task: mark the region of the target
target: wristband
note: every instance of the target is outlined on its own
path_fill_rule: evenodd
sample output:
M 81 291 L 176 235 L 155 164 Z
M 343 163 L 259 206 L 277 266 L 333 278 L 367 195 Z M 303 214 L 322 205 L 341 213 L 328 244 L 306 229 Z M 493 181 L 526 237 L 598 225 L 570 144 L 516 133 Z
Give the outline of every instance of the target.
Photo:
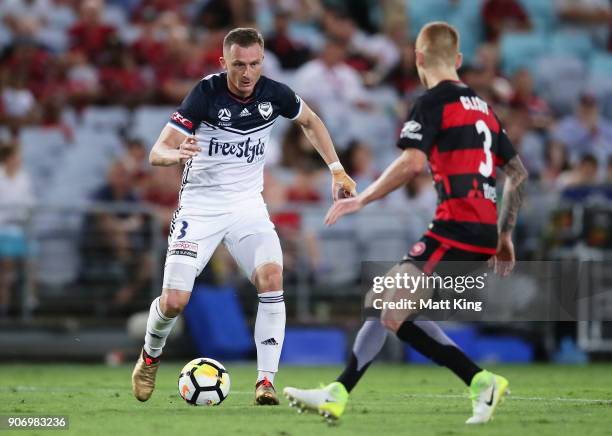
M 328 166 L 331 172 L 335 172 L 344 171 L 344 169 L 342 165 L 339 161 L 337 161 L 330 163 Z

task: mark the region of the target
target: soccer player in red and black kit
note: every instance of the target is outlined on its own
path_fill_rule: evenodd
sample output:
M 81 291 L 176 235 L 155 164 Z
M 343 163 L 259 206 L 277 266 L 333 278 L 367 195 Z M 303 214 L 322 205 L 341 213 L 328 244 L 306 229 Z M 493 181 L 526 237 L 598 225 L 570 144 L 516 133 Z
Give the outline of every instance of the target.
M 439 197 L 438 206 L 432 223 L 423 238 L 412 247 L 405 259 L 388 272 L 387 276 L 419 276 L 441 272 L 443 265 L 466 263 L 472 265 L 491 261 L 501 276 L 507 276 L 514 266 L 515 258 L 511 236 L 517 217 L 527 173 L 492 109 L 459 79 L 456 71 L 461 65 L 462 57 L 459 51 L 459 35 L 453 27 L 443 22 L 431 22 L 422 29 L 416 41 L 416 61 L 419 77 L 428 91 L 417 100 L 407 121 L 404 125 L 398 143 L 403 152 L 373 184 L 356 197 L 339 201 L 332 206 L 326 218 L 326 223 L 331 226 L 342 216 L 357 212 L 367 204 L 383 197 L 421 173 L 428 162 Z M 387 310 L 383 307 L 380 317 L 366 319 L 357 336 L 348 365 L 336 381 L 323 388 L 304 390 L 288 387 L 283 390 L 294 406 L 314 410 L 331 419 L 340 417 L 348 400 L 348 396 L 384 344 L 388 330 L 436 363 L 451 369 L 470 389 L 473 413 L 466 423 L 475 424 L 489 421 L 502 395 L 507 391 L 508 382 L 505 378 L 482 369 L 475 363 L 432 321 L 419 318 L 418 311 Z M 506 176 L 503 192 L 503 204 L 498 218 L 495 193 L 496 167 L 501 167 Z M 399 289 L 386 289 L 386 296 L 398 302 Z M 371 304 L 372 291 L 366 298 L 366 305 Z

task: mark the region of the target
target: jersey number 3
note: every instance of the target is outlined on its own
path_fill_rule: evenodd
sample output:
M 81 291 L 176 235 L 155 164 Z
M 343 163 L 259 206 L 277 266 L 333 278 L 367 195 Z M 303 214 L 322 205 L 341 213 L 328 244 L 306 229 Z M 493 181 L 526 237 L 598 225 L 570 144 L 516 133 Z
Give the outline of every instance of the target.
M 483 145 L 485 157 L 484 161 L 480 163 L 479 170 L 480 174 L 486 177 L 490 177 L 492 173 L 493 169 L 493 160 L 491 152 L 492 140 L 492 136 L 490 130 L 484 120 L 478 120 L 475 125 L 476 129 L 479 134 L 484 134 L 484 140 Z

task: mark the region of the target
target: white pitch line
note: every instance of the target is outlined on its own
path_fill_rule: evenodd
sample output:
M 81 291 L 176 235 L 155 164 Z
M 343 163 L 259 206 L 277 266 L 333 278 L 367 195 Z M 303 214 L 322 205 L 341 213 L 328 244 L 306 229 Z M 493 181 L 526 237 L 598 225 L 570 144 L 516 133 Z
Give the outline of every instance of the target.
M 32 392 L 59 393 L 72 393 L 85 392 L 112 393 L 120 392 L 127 393 L 131 393 L 131 389 L 123 387 L 113 388 L 91 388 L 69 387 L 48 387 L 26 386 L 18 386 L 8 387 L 4 386 L 0 388 L 0 392 L 11 392 L 15 393 Z M 255 391 L 236 391 L 232 390 L 231 393 L 240 395 L 247 394 L 253 394 Z
M 552 397 L 530 397 L 510 395 L 504 397 L 509 400 L 526 401 L 556 402 L 585 403 L 599 403 L 612 404 L 612 399 L 596 399 L 574 398 Z M 400 394 L 400 396 L 414 398 L 427 398 L 450 399 L 467 399 L 468 395 L 450 394 Z
M 20 386 L 8 387 L 4 386 L 0 388 L 0 392 L 16 392 L 20 393 L 25 392 L 67 393 L 84 392 L 114 393 L 118 392 L 127 393 L 131 393 L 130 389 L 125 387 L 115 388 L 91 388 L 69 387 L 47 387 L 25 386 Z M 573 398 L 553 397 L 534 397 L 510 395 L 504 397 L 509 400 L 518 401 L 551 402 L 582 403 L 591 404 L 595 403 L 612 404 L 612 399 Z M 401 393 L 396 395 L 400 397 L 411 398 L 455 399 L 468 399 L 468 395 L 454 394 L 420 394 Z M 233 395 L 252 395 L 253 391 L 237 391 L 233 390 L 229 393 Z

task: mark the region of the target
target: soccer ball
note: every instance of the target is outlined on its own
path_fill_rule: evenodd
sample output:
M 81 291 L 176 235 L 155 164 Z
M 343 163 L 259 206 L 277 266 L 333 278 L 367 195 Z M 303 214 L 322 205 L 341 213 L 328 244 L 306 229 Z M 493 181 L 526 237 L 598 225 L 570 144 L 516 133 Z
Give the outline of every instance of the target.
M 188 403 L 192 405 L 218 405 L 225 400 L 229 393 L 230 389 L 230 378 L 228 373 L 222 364 L 213 359 L 207 358 L 199 358 L 191 361 L 184 366 L 180 373 L 178 380 L 178 387 L 179 395 Z

